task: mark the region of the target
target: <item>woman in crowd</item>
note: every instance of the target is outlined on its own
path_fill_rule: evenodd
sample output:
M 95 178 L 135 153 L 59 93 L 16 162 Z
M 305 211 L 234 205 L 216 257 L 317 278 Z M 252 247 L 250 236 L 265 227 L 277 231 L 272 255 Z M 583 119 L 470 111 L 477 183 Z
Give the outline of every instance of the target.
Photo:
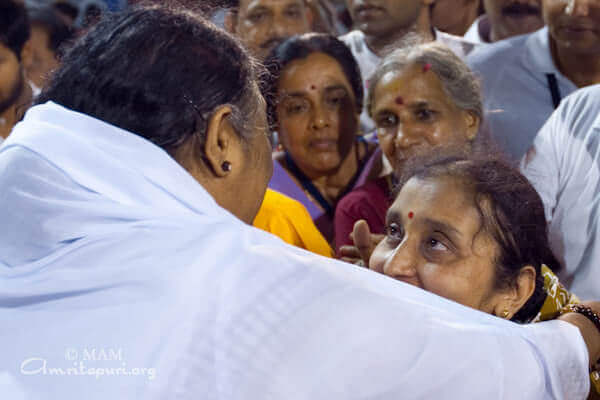
M 479 86 L 476 78 L 463 61 L 444 45 L 434 42 L 394 51 L 385 58 L 370 80 L 368 111 L 377 127 L 377 133 L 381 149 L 394 170 L 401 172 L 403 161 L 415 153 L 428 150 L 435 146 L 452 144 L 471 148 L 478 133 L 482 114 L 482 104 Z M 385 214 L 390 204 L 391 192 L 394 181 L 393 172 L 388 172 L 356 189 L 341 199 L 336 210 L 335 221 L 336 247 L 339 255 L 341 246 L 353 244 L 350 235 L 357 220 L 365 219 L 372 233 L 383 234 Z
M 358 65 L 347 47 L 333 36 L 321 34 L 307 34 L 291 38 L 274 49 L 265 63 L 272 76 L 267 89 L 268 110 L 273 129 L 277 132 L 280 152 L 275 155 L 274 172 L 269 187 L 297 200 L 306 207 L 316 224 L 327 240 L 332 241 L 334 210 L 339 199 L 354 187 L 364 182 L 373 167 L 375 146 L 367 143 L 357 136 L 358 120 L 363 105 L 363 93 L 361 77 Z
M 376 248 L 371 257 L 369 266 L 373 270 L 476 309 L 520 323 L 539 322 L 557 317 L 563 308 L 580 301 L 562 287 L 553 272 L 562 268 L 549 247 L 544 208 L 540 197 L 528 180 L 508 164 L 489 156 L 470 156 L 446 151 L 432 152 L 429 156 L 416 157 L 405 167 L 398 194 L 387 214 L 385 237 Z M 596 387 L 600 390 L 600 378 L 595 371 L 591 378 Z M 597 358 L 589 361 L 594 365 Z

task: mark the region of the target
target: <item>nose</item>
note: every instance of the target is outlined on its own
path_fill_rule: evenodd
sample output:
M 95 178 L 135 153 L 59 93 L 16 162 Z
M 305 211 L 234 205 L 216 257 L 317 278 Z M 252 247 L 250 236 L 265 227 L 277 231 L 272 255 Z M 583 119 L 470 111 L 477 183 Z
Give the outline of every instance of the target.
M 404 124 L 399 124 L 394 140 L 394 144 L 396 148 L 405 149 L 420 143 L 421 141 L 421 137 L 410 129 L 410 127 Z
M 590 0 L 568 0 L 568 3 L 565 9 L 565 14 L 572 16 L 579 16 L 584 17 L 589 16 L 589 12 Z
M 324 107 L 316 106 L 314 110 L 314 112 L 312 120 L 312 126 L 314 130 L 318 130 L 326 128 L 330 125 L 328 113 L 322 108 Z
M 413 244 L 406 236 L 401 243 L 390 253 L 385 262 L 383 268 L 383 273 L 388 276 L 397 279 L 406 281 L 412 284 L 417 276 L 417 262 L 416 251 Z

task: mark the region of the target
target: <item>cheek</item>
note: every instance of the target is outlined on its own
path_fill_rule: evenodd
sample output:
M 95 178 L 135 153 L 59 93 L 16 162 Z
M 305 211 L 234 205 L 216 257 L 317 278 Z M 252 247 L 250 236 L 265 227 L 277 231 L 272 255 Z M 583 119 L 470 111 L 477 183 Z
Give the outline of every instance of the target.
M 377 272 L 383 274 L 383 268 L 388 256 L 389 256 L 390 250 L 386 248 L 385 242 L 385 238 L 375 249 L 372 254 L 369 260 L 369 269 Z
M 19 69 L 17 62 L 5 62 L 0 64 L 0 93 L 4 94 L 10 91 L 18 80 Z
M 464 305 L 470 306 L 472 302 L 470 297 L 474 295 L 473 288 L 468 279 L 460 274 L 451 266 L 446 266 L 435 264 L 427 264 L 421 269 L 420 278 L 424 289 L 440 296 L 454 301 Z

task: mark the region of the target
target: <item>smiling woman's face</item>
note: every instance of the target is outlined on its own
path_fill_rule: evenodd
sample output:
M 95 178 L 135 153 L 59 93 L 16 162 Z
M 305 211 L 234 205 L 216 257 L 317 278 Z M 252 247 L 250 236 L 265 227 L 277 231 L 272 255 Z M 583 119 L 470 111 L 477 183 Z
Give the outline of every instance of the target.
M 469 112 L 459 108 L 447 95 L 440 80 L 434 72 L 416 64 L 400 71 L 391 71 L 383 75 L 374 90 L 371 108 L 371 115 L 376 124 L 380 145 L 387 158 L 397 167 L 406 159 L 418 152 L 440 145 L 461 145 L 471 141 L 476 136 L 479 125 L 479 119 Z
M 482 228 L 482 221 L 474 202 L 473 196 L 465 190 L 463 184 L 454 178 L 439 177 L 423 180 L 413 177 L 404 185 L 388 212 L 386 220 L 386 235 L 374 251 L 370 260 L 370 268 L 376 271 L 473 308 L 489 313 L 494 313 L 503 293 L 495 289 L 495 258 L 499 250 L 497 244 Z
M 323 53 L 314 53 L 305 58 L 293 61 L 285 67 L 279 80 L 278 93 L 277 118 L 281 143 L 304 174 L 313 179 L 336 172 L 339 167 L 350 151 L 355 138 L 358 122 L 355 99 L 351 86 L 340 65 L 335 59 Z

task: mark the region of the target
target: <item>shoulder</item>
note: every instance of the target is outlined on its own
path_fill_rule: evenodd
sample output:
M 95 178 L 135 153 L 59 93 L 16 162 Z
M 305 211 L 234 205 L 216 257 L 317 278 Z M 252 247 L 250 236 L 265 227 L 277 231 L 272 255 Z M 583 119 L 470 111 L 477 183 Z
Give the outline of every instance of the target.
M 507 65 L 514 60 L 514 58 L 519 57 L 524 49 L 529 35 L 523 35 L 516 37 L 485 45 L 478 46 L 467 56 L 467 62 L 472 69 L 477 70 L 484 69 L 488 67 L 493 67 L 494 69 L 498 69 L 498 65 Z
M 306 211 L 304 206 L 298 201 L 275 190 L 267 189 L 261 208 L 261 211 L 267 212 L 273 214 L 288 214 Z
M 365 40 L 364 33 L 359 30 L 354 30 L 337 38 L 347 45 L 351 49 L 353 53 L 361 52 L 365 44 Z
M 575 137 L 582 135 L 590 136 L 587 133 L 592 129 L 600 129 L 600 85 L 595 85 L 579 89 L 562 100 L 560 105 L 541 132 L 543 135 L 546 130 Z M 554 135 L 554 133 L 549 134 Z
M 386 183 L 384 178 L 379 178 L 375 180 L 370 181 L 346 194 L 339 202 L 336 209 L 342 212 L 346 211 L 347 212 L 365 207 L 370 208 L 376 208 L 379 204 L 388 202 L 389 194 L 385 187 Z

